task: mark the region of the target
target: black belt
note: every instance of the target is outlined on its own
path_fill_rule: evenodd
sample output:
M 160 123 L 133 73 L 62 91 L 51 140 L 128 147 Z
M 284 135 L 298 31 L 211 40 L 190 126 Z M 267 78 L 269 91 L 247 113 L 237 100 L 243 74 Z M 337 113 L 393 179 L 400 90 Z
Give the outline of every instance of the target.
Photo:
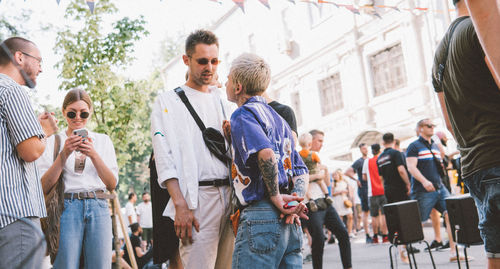
M 229 180 L 227 179 L 216 179 L 212 180 L 206 181 L 201 181 L 199 182 L 199 186 L 213 186 L 217 187 L 222 186 L 229 186 L 230 184 Z

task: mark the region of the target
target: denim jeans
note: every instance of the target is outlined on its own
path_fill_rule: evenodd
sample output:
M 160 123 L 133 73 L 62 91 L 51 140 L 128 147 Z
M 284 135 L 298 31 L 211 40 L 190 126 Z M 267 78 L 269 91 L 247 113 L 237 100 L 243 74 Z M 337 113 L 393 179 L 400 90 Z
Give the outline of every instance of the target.
M 312 238 L 312 245 L 311 249 L 314 269 L 321 269 L 323 266 L 323 256 L 325 240 L 323 230 L 323 225 L 335 235 L 339 242 L 339 246 L 343 268 L 352 268 L 351 257 L 351 248 L 347 229 L 334 208 L 330 205 L 324 210 L 319 210 L 316 212 L 309 212 L 309 219 L 308 228 Z
M 112 244 L 112 234 L 111 219 L 107 200 L 99 199 L 84 199 L 80 200 L 75 198 L 73 199 L 64 199 L 64 205 L 65 207 L 60 220 L 60 238 L 58 251 L 53 269 L 75 269 L 79 268 L 80 258 L 83 249 L 84 262 L 85 268 L 111 268 Z
M 478 210 L 479 222 L 479 227 L 488 257 L 497 256 L 500 254 L 500 167 L 488 168 L 475 173 L 469 177 L 465 178 L 464 182 L 469 189 L 471 195 L 474 199 Z
M 442 183 L 439 188 L 435 191 L 431 192 L 419 192 L 412 194 L 412 199 L 417 200 L 421 217 L 422 223 L 428 219 L 433 208 L 435 208 L 438 212 L 443 213 L 446 211 L 446 204 L 445 199 L 451 196 L 449 192 Z
M 287 224 L 279 218 L 280 213 L 269 200 L 262 200 L 245 208 L 241 214 L 240 223 L 238 228 L 233 255 L 232 264 L 232 269 L 247 268 L 302 268 L 302 256 L 301 252 L 302 240 L 302 231 L 300 226 L 293 224 Z

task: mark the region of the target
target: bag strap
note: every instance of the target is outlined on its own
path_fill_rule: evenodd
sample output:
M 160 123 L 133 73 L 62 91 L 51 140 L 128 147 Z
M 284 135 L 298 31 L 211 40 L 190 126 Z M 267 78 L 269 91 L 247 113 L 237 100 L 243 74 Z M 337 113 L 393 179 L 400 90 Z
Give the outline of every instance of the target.
M 59 134 L 54 134 L 55 136 L 54 150 L 53 157 L 53 161 L 55 161 L 59 153 L 61 144 L 61 138 Z
M 438 78 L 440 90 L 444 89 L 443 88 L 443 83 L 444 73 L 448 56 L 449 56 L 449 48 L 451 39 L 456 28 L 462 21 L 468 18 L 468 16 L 464 16 L 457 19 L 454 24 L 450 27 L 449 36 L 448 42 L 446 47 L 445 58 L 444 58 L 442 63 L 439 64 L 438 69 Z
M 442 168 L 442 163 L 438 160 L 432 150 L 432 144 L 428 145 L 426 144 L 428 143 L 423 143 L 429 150 L 431 154 L 436 165 L 438 166 L 438 170 L 441 170 L 442 172 L 443 166 Z M 432 139 L 431 140 L 432 142 Z
M 183 89 L 179 87 L 173 90 L 175 91 L 185 105 L 188 110 L 194 119 L 196 123 L 202 132 L 206 129 L 205 125 L 204 124 L 192 106 L 187 97 Z

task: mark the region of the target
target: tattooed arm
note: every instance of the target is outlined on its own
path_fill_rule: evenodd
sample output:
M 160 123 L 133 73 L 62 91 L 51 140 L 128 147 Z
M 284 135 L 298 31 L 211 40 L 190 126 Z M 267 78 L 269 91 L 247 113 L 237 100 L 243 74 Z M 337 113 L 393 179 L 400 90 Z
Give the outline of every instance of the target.
M 285 203 L 294 200 L 301 202 L 303 198 L 296 196 L 286 195 L 282 195 L 279 193 L 278 176 L 278 167 L 276 158 L 273 150 L 269 148 L 265 149 L 261 150 L 257 153 L 258 165 L 262 175 L 262 178 L 266 187 L 269 198 L 276 208 L 281 211 L 284 215 L 297 214 L 302 217 L 306 215 L 304 213 L 306 209 L 304 203 L 299 203 L 299 205 L 295 207 L 287 209 L 284 209 L 283 206 Z
M 277 161 L 273 150 L 267 148 L 258 152 L 258 165 L 262 175 L 263 180 L 267 190 L 269 197 L 271 198 L 280 194 L 279 192 L 278 179 L 278 172 L 279 174 L 278 168 Z
M 299 197 L 304 197 L 306 192 L 308 188 L 309 182 L 309 175 L 307 174 L 303 174 L 305 175 L 301 175 L 293 177 L 294 187 L 294 188 L 292 191 L 292 193 L 296 193 Z

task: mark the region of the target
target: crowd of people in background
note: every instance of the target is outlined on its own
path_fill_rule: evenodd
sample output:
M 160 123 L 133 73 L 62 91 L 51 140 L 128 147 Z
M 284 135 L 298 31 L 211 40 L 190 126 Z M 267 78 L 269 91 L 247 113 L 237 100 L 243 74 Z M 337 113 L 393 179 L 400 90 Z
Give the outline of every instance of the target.
M 0 268 L 41 268 L 43 257 L 55 268 L 109 268 L 114 261 L 129 269 L 135 259 L 139 268 L 161 268 L 162 261 L 169 260 L 169 268 L 302 268 L 304 245 L 309 245 L 313 269 L 322 268 L 326 238 L 329 243 L 338 242 L 342 268 L 352 268 L 351 239 L 364 230 L 366 244 L 390 243 L 383 205 L 412 199 L 418 202 L 421 223 L 431 220 L 435 236 L 429 249 L 450 249 L 450 261 L 457 260 L 445 199 L 459 192 L 451 183 L 449 171 L 453 164 L 461 169 L 457 186 L 471 192 L 478 209 L 480 230 L 487 254 L 489 268 L 500 268 L 499 222 L 500 208 L 500 164 L 496 155 L 499 151 L 500 53 L 496 48 L 500 30 L 500 8 L 495 0 L 454 0 L 458 15 L 437 49 L 432 78 L 448 128 L 458 143 L 459 152 L 446 153 L 447 137 L 443 132 L 437 132 L 431 119 L 420 119 L 416 125 L 417 139 L 401 151 L 399 140 L 390 132 L 383 134 L 381 143 L 359 144 L 361 157 L 345 170 L 325 166 L 320 155 L 326 133 L 316 129 L 298 136 L 295 117 L 292 109 L 271 99 L 266 93 L 271 79 L 270 66 L 256 54 L 242 54 L 233 60 L 225 86 L 227 101 L 223 99 L 217 74 L 219 59 L 219 42 L 214 33 L 199 29 L 188 36 L 183 60 L 188 69 L 186 84 L 157 96 L 151 116 L 152 160 L 157 177 L 155 184 L 168 191 L 169 200 L 158 210 L 163 213 L 153 216 L 157 191 L 141 193 L 142 202 L 136 206 L 137 195 L 130 192 L 124 214 L 130 230 L 122 235 L 127 243 L 117 252 L 112 250 L 113 237 L 109 202 L 118 183 L 118 167 L 113 144 L 108 135 L 89 131 L 85 128 L 92 114 L 93 101 L 84 89 L 75 88 L 68 92 L 61 107 L 68 128 L 58 133 L 54 113 L 45 112 L 36 117 L 23 85 L 34 88 L 38 74 L 42 72 L 40 52 L 34 43 L 24 38 L 12 37 L 2 42 L 0 50 L 0 156 L 2 170 L 0 174 Z M 169 253 L 155 248 L 155 223 L 170 223 L 161 227 L 162 241 L 169 245 Z M 420 252 L 417 248 L 401 246 L 399 258 L 408 263 L 408 253 Z M 440 217 L 446 228 L 448 243 L 442 239 Z M 46 233 L 47 245 L 43 240 L 40 228 Z M 498 11 L 487 17 L 488 11 Z

